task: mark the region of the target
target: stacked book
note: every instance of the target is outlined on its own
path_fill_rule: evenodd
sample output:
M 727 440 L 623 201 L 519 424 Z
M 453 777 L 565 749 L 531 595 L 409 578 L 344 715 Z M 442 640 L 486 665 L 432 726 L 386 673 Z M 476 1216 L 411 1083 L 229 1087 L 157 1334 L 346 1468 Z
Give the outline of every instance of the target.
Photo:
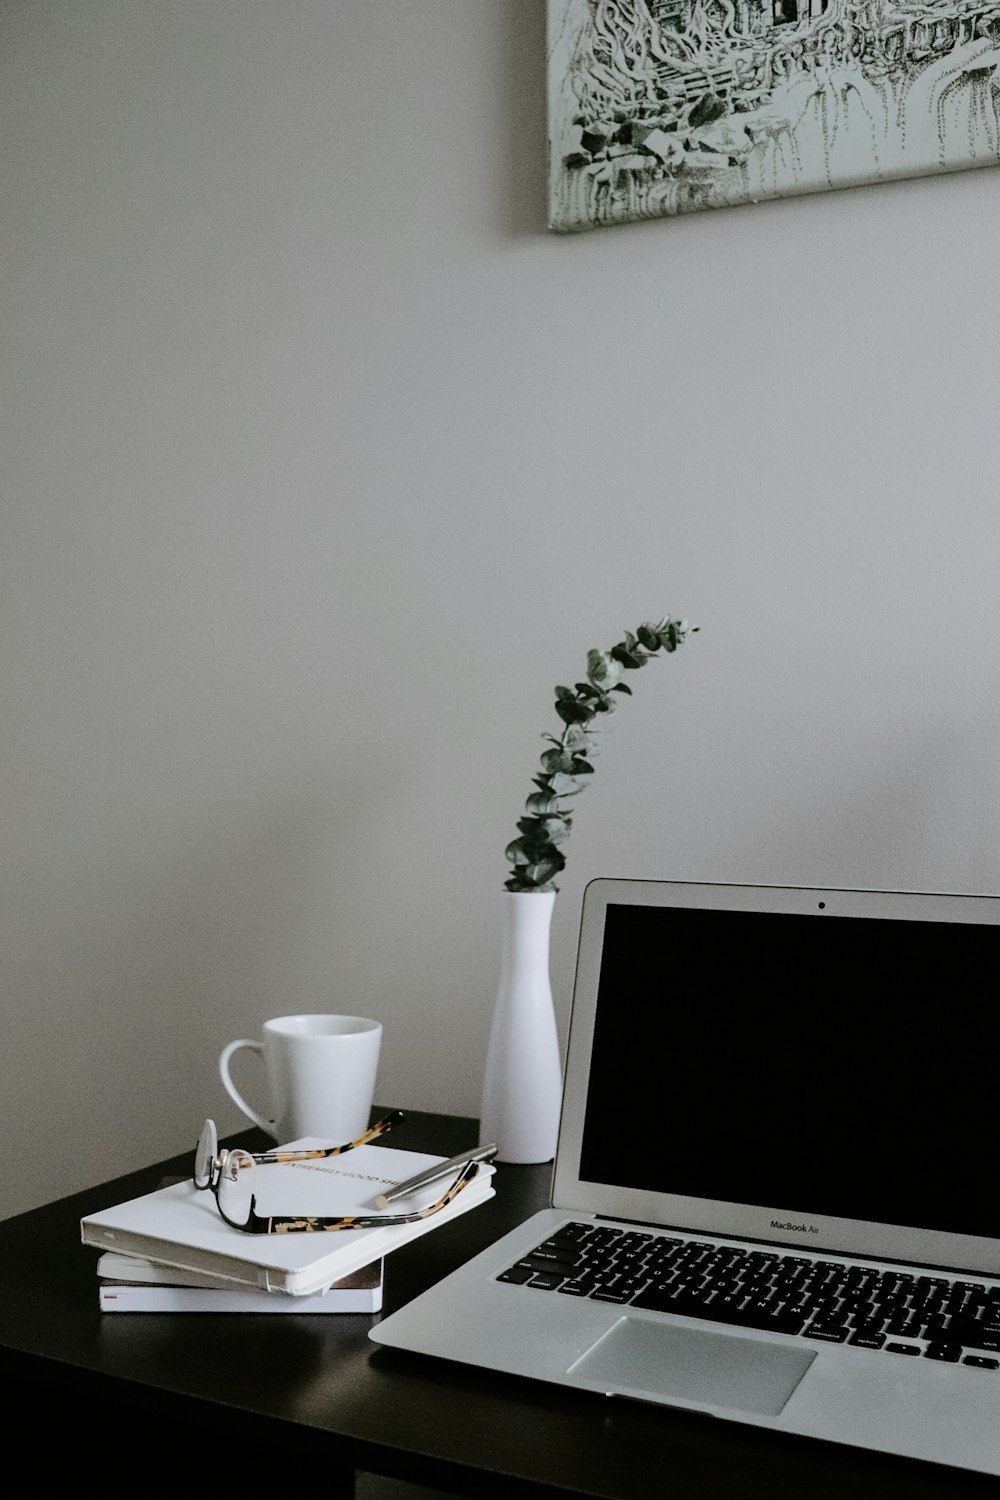
M 340 1156 L 256 1167 L 257 1211 L 278 1218 L 409 1218 L 408 1222 L 324 1231 L 249 1233 L 224 1222 L 211 1190 L 198 1190 L 192 1180 L 177 1181 L 81 1219 L 82 1242 L 101 1251 L 97 1264 L 99 1303 L 103 1311 L 374 1312 L 381 1308 L 384 1257 L 414 1239 L 435 1230 L 494 1196 L 492 1164 L 480 1162 L 475 1178 L 442 1208 L 411 1220 L 408 1216 L 435 1203 L 448 1183 L 438 1181 L 382 1208 L 382 1195 L 447 1159 L 440 1156 L 366 1144 Z M 327 1144 L 312 1137 L 280 1146 L 284 1151 L 301 1151 Z
M 311 1294 L 296 1296 L 250 1287 L 210 1273 L 180 1269 L 140 1256 L 105 1251 L 98 1260 L 99 1305 L 102 1312 L 226 1312 L 369 1313 L 382 1309 L 383 1265 L 381 1259 L 337 1281 L 327 1289 Z

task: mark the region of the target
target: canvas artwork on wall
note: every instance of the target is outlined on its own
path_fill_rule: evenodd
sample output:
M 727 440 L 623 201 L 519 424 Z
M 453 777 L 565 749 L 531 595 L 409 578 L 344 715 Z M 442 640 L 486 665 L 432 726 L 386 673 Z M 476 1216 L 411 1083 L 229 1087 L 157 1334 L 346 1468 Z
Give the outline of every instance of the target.
M 1000 163 L 1000 0 L 658 0 L 548 0 L 549 223 L 554 230 L 570 231 Z

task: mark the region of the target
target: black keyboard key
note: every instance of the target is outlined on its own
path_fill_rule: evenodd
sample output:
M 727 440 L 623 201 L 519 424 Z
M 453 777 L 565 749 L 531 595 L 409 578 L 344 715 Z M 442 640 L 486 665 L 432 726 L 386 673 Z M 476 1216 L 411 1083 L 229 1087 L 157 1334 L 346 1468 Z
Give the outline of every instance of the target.
M 849 1339 L 849 1343 L 853 1346 L 873 1350 L 881 1350 L 886 1342 L 883 1334 L 879 1333 L 871 1333 L 860 1331 L 852 1334 Z
M 555 1237 L 576 1242 L 581 1242 L 588 1239 L 593 1231 L 593 1226 L 585 1223 L 573 1222 L 560 1227 Z
M 711 1317 L 726 1321 L 730 1313 L 739 1316 L 743 1308 L 749 1305 L 751 1300 L 744 1291 L 719 1291 L 713 1298 L 708 1309 Z
M 532 1288 L 546 1290 L 555 1290 L 563 1283 L 564 1278 L 555 1273 L 549 1272 L 542 1272 L 533 1276 L 527 1285 Z
M 918 1317 L 907 1315 L 890 1319 L 886 1329 L 889 1334 L 916 1337 L 921 1337 L 923 1324 Z
M 893 1342 L 887 1342 L 883 1347 L 885 1351 L 902 1355 L 917 1356 L 921 1354 L 921 1350 L 918 1345 L 904 1344 Z
M 605 1279 L 603 1285 L 607 1288 L 625 1291 L 630 1296 L 634 1295 L 647 1285 L 648 1278 L 630 1273 L 623 1273 L 614 1275 Z
M 840 1324 L 812 1323 L 802 1331 L 805 1337 L 828 1342 L 842 1343 L 848 1338 L 850 1331 L 848 1325 Z
M 534 1253 L 551 1252 L 564 1252 L 574 1255 L 580 1253 L 581 1247 L 579 1240 L 573 1237 L 558 1233 L 540 1244 Z
M 886 1329 L 877 1325 L 853 1324 L 850 1330 L 850 1342 L 862 1344 L 864 1340 L 877 1340 L 877 1347 L 881 1348 L 887 1337 Z M 870 1347 L 866 1343 L 864 1347 Z
M 576 1262 L 557 1259 L 540 1255 L 534 1252 L 517 1263 L 518 1267 L 534 1272 L 543 1272 L 556 1271 L 563 1275 L 570 1275 L 576 1268 Z
M 514 1266 L 497 1276 L 497 1280 L 503 1282 L 517 1284 L 523 1284 L 529 1281 L 534 1273 L 528 1267 Z
M 989 1369 L 996 1369 L 1000 1368 L 1000 1360 L 976 1355 L 965 1355 L 962 1361 L 963 1364 L 978 1368 Z
M 582 1252 L 576 1249 L 570 1250 L 555 1248 L 546 1244 L 538 1247 L 530 1253 L 529 1259 L 535 1264 L 543 1264 L 554 1267 L 561 1265 L 573 1266 L 579 1263 L 584 1258 Z
M 962 1353 L 962 1345 L 942 1342 L 931 1342 L 924 1351 L 924 1357 L 945 1362 L 954 1363 L 960 1360 Z
M 1000 1353 L 1000 1328 L 993 1319 L 988 1322 L 981 1321 L 956 1314 L 951 1319 L 935 1318 L 924 1325 L 923 1337 L 929 1340 L 960 1344 L 972 1349 L 990 1353 Z
M 975 1331 L 985 1336 L 995 1338 L 1000 1336 L 1000 1321 L 992 1311 L 979 1318 L 966 1319 L 961 1314 L 957 1315 L 961 1320 L 964 1327 L 967 1322 L 971 1324 Z

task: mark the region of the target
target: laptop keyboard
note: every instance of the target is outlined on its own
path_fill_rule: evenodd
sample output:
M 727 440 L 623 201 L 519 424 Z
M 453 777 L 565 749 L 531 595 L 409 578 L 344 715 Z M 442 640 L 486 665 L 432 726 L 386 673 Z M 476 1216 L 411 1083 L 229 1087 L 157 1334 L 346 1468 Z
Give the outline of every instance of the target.
M 708 1320 L 736 1327 L 765 1329 L 831 1343 L 994 1370 L 1000 1368 L 1000 1285 L 933 1275 L 916 1275 L 878 1267 L 686 1239 L 593 1223 L 571 1221 L 496 1278 L 542 1291 Z

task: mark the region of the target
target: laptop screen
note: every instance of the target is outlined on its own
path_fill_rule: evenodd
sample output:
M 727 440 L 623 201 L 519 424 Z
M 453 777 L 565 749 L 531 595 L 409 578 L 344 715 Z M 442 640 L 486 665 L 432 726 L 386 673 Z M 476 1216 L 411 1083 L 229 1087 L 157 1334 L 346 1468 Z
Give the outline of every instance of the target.
M 581 1164 L 583 1178 L 710 1199 L 782 1205 L 804 1217 L 823 1214 L 1000 1238 L 1000 1217 L 986 1145 L 996 1140 L 996 1047 L 982 1030 L 980 995 L 996 965 L 1000 940 L 992 927 L 955 923 L 612 904 L 607 909 Z M 628 1080 L 630 1150 L 621 1150 L 621 1080 Z M 620 1024 L 624 1012 L 639 1021 L 645 1042 L 637 1048 L 633 1028 Z
M 1000 958 L 1000 902 L 986 897 L 935 898 L 878 893 L 736 888 L 731 902 L 724 887 L 598 881 L 581 937 L 566 1103 L 580 1186 L 593 1185 L 597 1201 L 612 1188 L 618 1215 L 645 1204 L 665 1205 L 677 1226 L 727 1228 L 726 1212 L 684 1213 L 691 1205 L 742 1205 L 729 1232 L 771 1230 L 771 1238 L 853 1248 L 843 1222 L 928 1230 L 938 1251 L 955 1235 L 1000 1242 L 1000 1211 L 992 1185 L 997 1062 L 979 998 Z M 571 1054 L 586 1046 L 586 1082 Z M 577 1002 L 584 1010 L 582 1038 L 577 1030 Z M 877 1236 L 883 1254 L 893 1240 Z

